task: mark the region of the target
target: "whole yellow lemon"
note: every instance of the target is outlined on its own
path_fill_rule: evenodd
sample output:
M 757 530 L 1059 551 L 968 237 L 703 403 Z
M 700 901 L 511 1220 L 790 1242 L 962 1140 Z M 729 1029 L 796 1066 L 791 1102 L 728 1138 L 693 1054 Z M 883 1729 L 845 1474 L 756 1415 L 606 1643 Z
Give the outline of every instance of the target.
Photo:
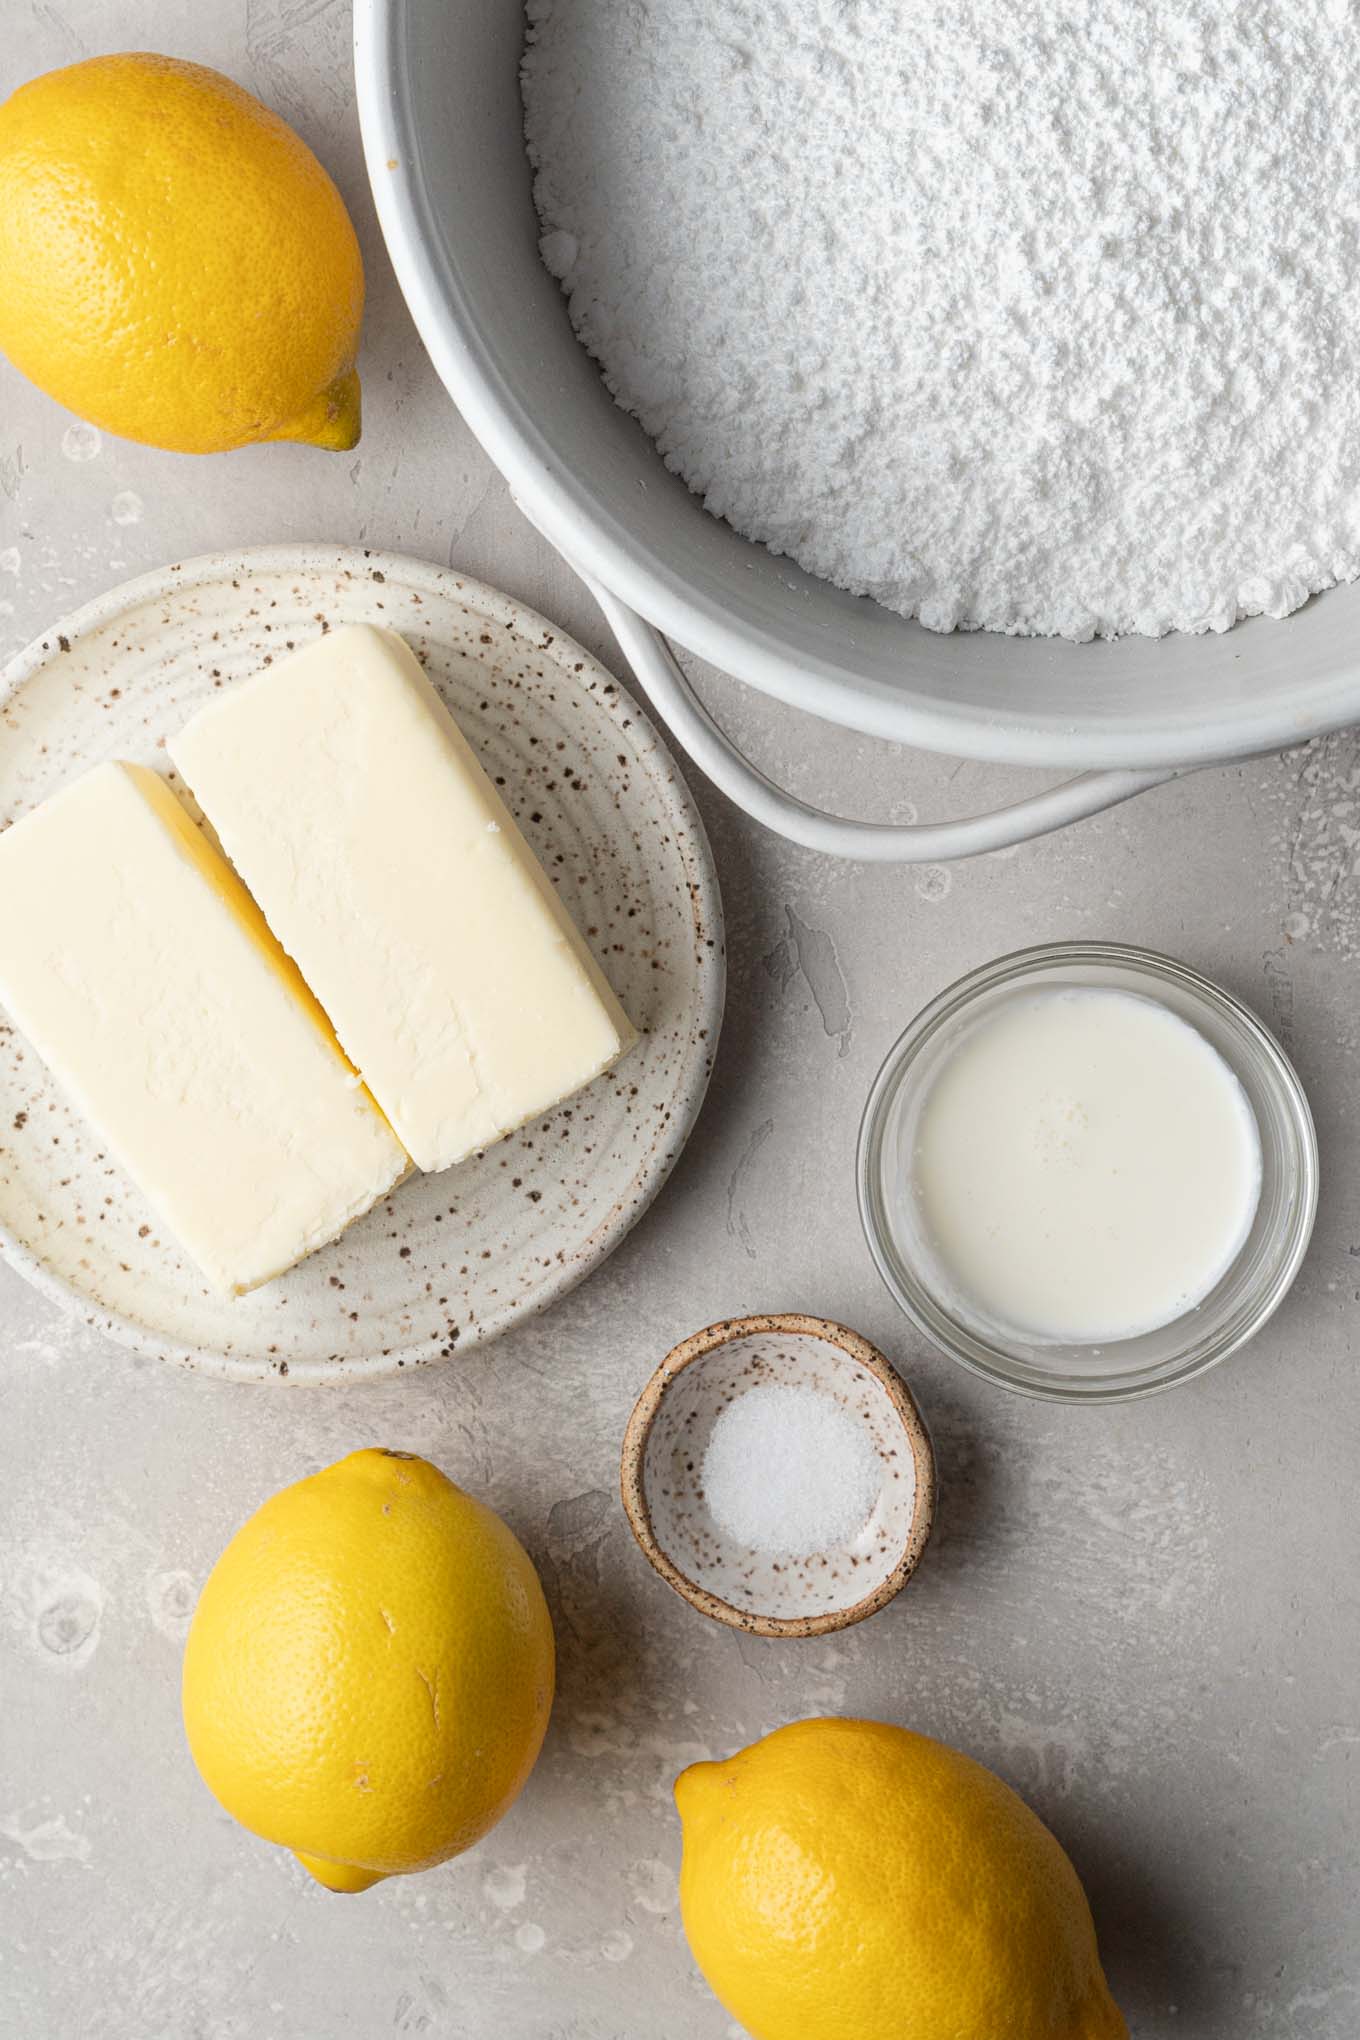
M 344 202 L 320 162 L 284 121 L 229 79 L 205 67 L 150 54 L 124 54 L 81 61 L 20 86 L 0 107 L 0 349 L 47 395 L 111 433 L 175 451 L 209 453 L 267 440 L 296 440 L 335 450 L 352 447 L 360 435 L 360 391 L 355 367 L 364 299 L 361 253 Z
M 236 1533 L 205 1584 L 188 1635 L 183 1672 L 183 1713 L 190 1750 L 206 1783 L 228 1812 L 252 1832 L 292 1850 L 319 1881 L 335 1890 L 360 1891 L 383 1877 L 427 1869 L 470 1847 L 508 1810 L 534 1766 L 546 1729 L 555 1683 L 551 1620 L 533 1564 L 505 1522 L 426 1461 L 402 1452 L 363 1450 L 275 1495 Z
M 782 1728 L 725 1762 L 694 1764 L 675 1783 L 685 1842 L 680 1887 L 683 1924 L 699 1966 L 721 2003 L 759 2040 L 1127 2040 L 1127 2028 L 1102 1975 L 1089 1908 L 1075 1871 L 1054 1837 L 1016 1795 L 985 1767 L 931 1739 L 889 1725 L 853 1719 L 810 1719 Z

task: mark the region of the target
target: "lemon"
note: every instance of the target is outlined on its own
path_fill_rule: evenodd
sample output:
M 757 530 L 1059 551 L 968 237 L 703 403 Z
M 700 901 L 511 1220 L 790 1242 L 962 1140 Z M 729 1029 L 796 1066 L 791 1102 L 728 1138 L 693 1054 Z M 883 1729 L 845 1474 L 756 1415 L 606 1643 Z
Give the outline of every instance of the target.
M 1127 2040 L 1127 2027 L 1110 1996 L 1100 1965 L 1090 1912 L 1076 1873 L 1052 1834 L 1010 1789 L 981 1765 L 929 1738 L 877 1722 L 812 1718 L 776 1731 L 724 1763 L 697 1763 L 682 1774 L 675 1787 L 684 1833 L 680 1907 L 692 1950 L 715 1995 L 757 2040 L 1042 2040 Z
M 0 349 L 40 388 L 80 416 L 122 437 L 181 452 L 214 452 L 265 440 L 298 440 L 334 450 L 352 447 L 360 435 L 360 392 L 355 366 L 365 291 L 359 246 L 341 196 L 312 152 L 279 117 L 227 78 L 200 66 L 152 54 L 124 54 L 86 60 L 33 79 L 0 104 Z
M 207 1785 L 230 1814 L 254 1833 L 294 1851 L 307 1869 L 331 1890 L 360 1891 L 383 1877 L 426 1869 L 470 1847 L 505 1813 L 529 1776 L 542 1742 L 553 1697 L 554 1651 L 550 1618 L 533 1564 L 505 1522 L 426 1461 L 404 1453 L 365 1449 L 275 1495 L 236 1533 L 204 1586 L 188 1636 L 183 1673 L 183 1713 L 190 1750 Z

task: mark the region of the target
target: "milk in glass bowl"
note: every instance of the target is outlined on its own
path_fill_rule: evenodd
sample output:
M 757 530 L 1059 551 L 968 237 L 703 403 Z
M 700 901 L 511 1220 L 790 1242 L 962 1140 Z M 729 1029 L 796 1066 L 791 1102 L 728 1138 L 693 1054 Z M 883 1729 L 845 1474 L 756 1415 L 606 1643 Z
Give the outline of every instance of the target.
M 858 1174 L 862 1217 L 873 1256 L 896 1300 L 925 1333 L 968 1367 L 1026 1393 L 1070 1400 L 1106 1400 L 1148 1393 L 1203 1371 L 1245 1342 L 1278 1307 L 1306 1251 L 1317 1200 L 1317 1150 L 1308 1104 L 1294 1069 L 1261 1021 L 1223 990 L 1174 960 L 1119 945 L 1072 943 L 1025 951 L 975 971 L 924 1009 L 892 1049 L 873 1087 L 861 1131 Z

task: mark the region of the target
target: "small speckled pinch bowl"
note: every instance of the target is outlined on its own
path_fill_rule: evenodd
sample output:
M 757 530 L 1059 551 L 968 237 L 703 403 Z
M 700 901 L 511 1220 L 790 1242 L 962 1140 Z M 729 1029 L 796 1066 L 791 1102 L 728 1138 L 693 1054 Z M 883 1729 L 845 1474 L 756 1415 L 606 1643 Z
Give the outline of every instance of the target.
M 657 1573 L 699 1611 L 731 1627 L 763 1636 L 809 1637 L 849 1626 L 875 1613 L 897 1594 L 916 1569 L 933 1525 L 936 1479 L 931 1439 L 911 1392 L 880 1351 L 845 1325 L 798 1313 L 726 1319 L 692 1335 L 671 1351 L 643 1390 L 624 1434 L 621 1474 L 622 1501 L 637 1542 Z M 877 1499 L 863 1527 L 845 1543 L 822 1552 L 792 1557 L 734 1543 L 712 1520 L 699 1482 L 707 1444 L 718 1415 L 736 1398 L 759 1384 L 815 1389 L 831 1398 L 865 1425 L 882 1471 Z

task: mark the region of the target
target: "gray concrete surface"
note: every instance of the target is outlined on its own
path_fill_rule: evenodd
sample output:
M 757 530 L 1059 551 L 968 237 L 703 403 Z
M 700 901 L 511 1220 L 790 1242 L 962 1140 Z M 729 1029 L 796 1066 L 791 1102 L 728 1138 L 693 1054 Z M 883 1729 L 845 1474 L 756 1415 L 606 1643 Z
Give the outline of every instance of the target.
M 30 2040 L 321 2040 L 423 2032 L 470 2040 L 718 2040 L 733 2030 L 688 1961 L 675 1906 L 679 1837 L 668 1786 L 682 1763 L 816 1710 L 876 1714 L 939 1734 L 997 1767 L 1054 1825 L 1087 1879 L 1112 1979 L 1139 2040 L 1348 2040 L 1359 2030 L 1357 1579 L 1360 1055 L 1360 743 L 1349 737 L 1161 790 L 1061 839 L 950 871 L 847 870 L 780 846 L 699 786 L 727 891 L 732 989 L 717 1078 L 695 1139 L 655 1209 L 602 1273 L 545 1319 L 438 1372 L 377 1389 L 298 1394 L 216 1386 L 134 1358 L 76 1327 L 0 1269 L 0 2032 Z M 1257 1004 L 1295 1052 L 1319 1118 L 1326 1181 L 1314 1248 L 1292 1299 L 1254 1347 L 1197 1385 L 1128 1409 L 1084 1413 L 1035 1407 L 973 1382 L 913 1338 L 876 1282 L 855 1218 L 851 1159 L 860 1106 L 877 1062 L 909 1014 L 951 977 L 1006 947 L 1063 935 L 1135 938 L 1187 957 Z M 506 1823 L 464 1860 L 341 1904 L 226 1820 L 197 1781 L 180 1737 L 179 1650 L 196 1590 L 230 1532 L 271 1490 L 367 1441 L 424 1451 L 507 1514 L 540 1562 L 558 1626 L 562 1686 L 545 1758 Z M 200 463 L 87 436 L 7 369 L 0 378 L 0 629 L 13 647 L 94 592 L 179 553 L 285 539 L 364 540 L 451 562 L 527 597 L 609 659 L 617 657 L 588 599 L 515 512 L 426 365 L 385 263 L 361 174 L 342 0 L 11 0 L 1 58 L 4 85 L 90 52 L 147 45 L 218 64 L 279 107 L 321 151 L 351 201 L 368 252 L 367 427 L 353 457 L 278 447 Z M 891 1609 L 844 1640 L 780 1646 L 718 1632 L 671 1595 L 636 1554 L 615 1496 L 618 1441 L 635 1392 L 666 1347 L 717 1314 L 796 1307 L 845 1318 L 898 1359 L 935 1425 L 944 1481 L 940 1531 L 916 1582 Z M 1021 776 L 915 756 L 817 727 L 703 674 L 711 703 L 790 782 L 868 814 L 954 811 L 1023 787 Z

